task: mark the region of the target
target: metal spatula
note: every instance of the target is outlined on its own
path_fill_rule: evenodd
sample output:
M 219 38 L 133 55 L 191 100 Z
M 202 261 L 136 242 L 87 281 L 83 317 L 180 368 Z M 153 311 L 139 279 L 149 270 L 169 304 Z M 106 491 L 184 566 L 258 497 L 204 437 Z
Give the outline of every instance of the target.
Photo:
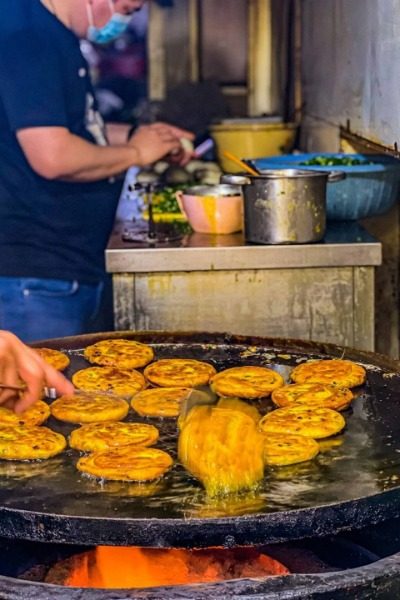
M 193 407 L 201 405 L 212 405 L 216 403 L 219 397 L 212 391 L 210 387 L 206 386 L 199 386 L 192 389 L 183 400 L 181 404 L 180 413 L 181 418 L 185 419 L 188 414 Z

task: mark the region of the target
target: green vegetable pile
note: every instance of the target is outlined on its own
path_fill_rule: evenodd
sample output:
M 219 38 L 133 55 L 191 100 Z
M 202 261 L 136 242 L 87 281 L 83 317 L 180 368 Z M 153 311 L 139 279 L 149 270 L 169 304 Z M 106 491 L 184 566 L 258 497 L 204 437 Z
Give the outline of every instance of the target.
M 327 156 L 317 156 L 313 158 L 303 162 L 299 163 L 300 166 L 321 166 L 325 167 L 338 166 L 361 166 L 373 164 L 371 161 L 369 161 L 351 157 L 351 155 L 347 157 Z
M 175 195 L 176 191 L 182 189 L 182 185 L 178 185 L 174 186 L 169 186 L 162 189 L 164 190 L 157 191 L 153 196 L 153 213 L 180 213 L 180 209 L 177 201 Z

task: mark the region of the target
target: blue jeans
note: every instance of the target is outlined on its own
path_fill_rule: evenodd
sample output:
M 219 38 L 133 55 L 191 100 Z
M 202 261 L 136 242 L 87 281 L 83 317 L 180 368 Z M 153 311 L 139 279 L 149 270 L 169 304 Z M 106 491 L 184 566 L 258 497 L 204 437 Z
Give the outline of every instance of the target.
M 100 312 L 104 285 L 103 281 L 96 284 L 84 284 L 74 281 L 51 279 L 0 277 L 0 328 L 10 330 L 26 342 L 30 342 L 42 339 L 75 335 L 94 331 L 95 324 Z

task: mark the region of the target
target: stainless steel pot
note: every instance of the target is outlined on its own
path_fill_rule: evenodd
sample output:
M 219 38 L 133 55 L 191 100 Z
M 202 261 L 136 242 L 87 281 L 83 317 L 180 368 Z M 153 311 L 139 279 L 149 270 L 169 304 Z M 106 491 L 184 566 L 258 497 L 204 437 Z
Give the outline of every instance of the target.
M 341 180 L 346 176 L 341 172 L 332 172 L 290 169 L 278 170 L 262 170 L 259 175 L 236 175 L 226 174 L 221 177 L 221 183 L 243 186 L 244 206 L 244 225 L 245 239 L 249 242 L 264 244 L 283 244 L 316 242 L 322 239 L 325 233 L 326 225 L 326 189 L 327 183 Z

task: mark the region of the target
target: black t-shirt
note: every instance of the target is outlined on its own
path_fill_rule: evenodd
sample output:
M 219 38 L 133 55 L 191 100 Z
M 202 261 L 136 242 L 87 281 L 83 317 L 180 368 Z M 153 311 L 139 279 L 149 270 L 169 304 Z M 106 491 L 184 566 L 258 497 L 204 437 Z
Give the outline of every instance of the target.
M 0 276 L 70 279 L 93 283 L 104 276 L 104 250 L 111 231 L 122 182 L 105 180 L 93 183 L 72 183 L 46 180 L 35 173 L 29 165 L 17 141 L 16 132 L 24 128 L 54 126 L 64 127 L 74 134 L 96 144 L 106 143 L 88 72 L 88 66 L 81 53 L 79 39 L 41 4 L 40 0 L 15 0 L 7 3 L 6 13 L 0 20 Z

